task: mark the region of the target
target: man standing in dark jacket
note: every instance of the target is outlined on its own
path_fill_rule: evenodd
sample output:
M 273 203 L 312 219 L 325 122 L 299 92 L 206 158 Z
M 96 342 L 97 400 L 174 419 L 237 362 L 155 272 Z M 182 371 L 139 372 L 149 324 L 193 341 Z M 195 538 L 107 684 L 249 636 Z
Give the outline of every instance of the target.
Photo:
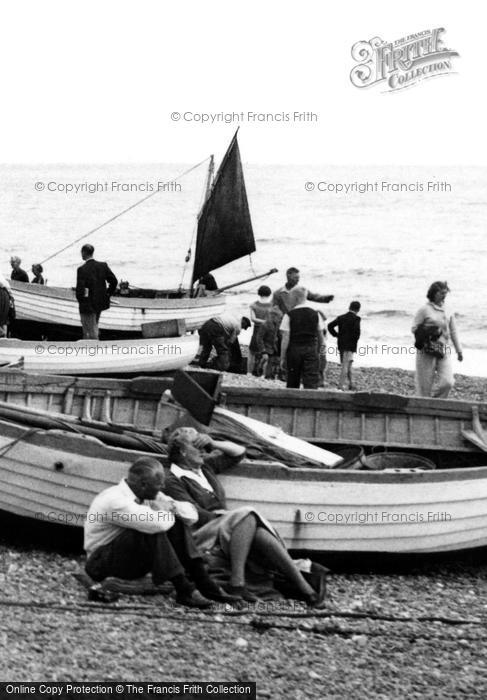
M 77 269 L 76 295 L 79 305 L 80 318 L 83 331 L 83 339 L 98 339 L 98 324 L 101 312 L 109 308 L 110 304 L 110 298 L 113 294 L 117 286 L 117 279 L 106 263 L 93 260 L 94 246 L 87 244 L 81 248 L 81 255 L 85 263 Z
M 357 350 L 357 346 L 360 335 L 360 317 L 358 316 L 361 306 L 358 301 L 351 301 L 348 312 L 338 317 L 328 325 L 328 329 L 331 335 L 338 338 L 337 344 L 341 362 L 341 372 L 339 384 L 340 388 L 345 391 L 347 382 L 350 390 L 354 389 L 352 378 L 352 367 L 354 356 Z

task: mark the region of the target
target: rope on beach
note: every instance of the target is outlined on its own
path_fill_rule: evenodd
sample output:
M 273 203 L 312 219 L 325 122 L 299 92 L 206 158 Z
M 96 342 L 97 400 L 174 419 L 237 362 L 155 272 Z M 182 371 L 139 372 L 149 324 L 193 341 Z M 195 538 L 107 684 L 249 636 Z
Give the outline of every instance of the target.
M 42 265 L 60 254 L 88 236 L 93 234 L 135 208 L 157 194 L 164 190 L 164 187 L 158 187 L 157 189 L 123 210 L 105 221 L 101 224 L 78 237 L 70 243 L 59 250 L 53 253 L 39 263 Z M 209 158 L 205 158 L 204 160 L 181 173 L 175 177 L 167 181 L 163 185 L 167 185 L 180 179 L 187 175 L 205 163 Z
M 300 619 L 318 618 L 323 619 L 338 618 L 354 620 L 373 620 L 377 622 L 383 622 L 428 624 L 435 623 L 456 627 L 463 625 L 478 626 L 487 628 L 487 620 L 479 617 L 473 618 L 445 617 L 438 615 L 389 615 L 372 612 L 358 612 L 347 610 L 315 610 L 311 609 L 307 612 L 272 612 L 247 610 L 224 610 L 215 609 L 202 612 L 203 618 L 195 618 L 195 621 L 219 623 L 225 620 L 213 619 L 209 616 L 222 615 L 227 618 L 235 618 L 252 615 L 251 625 L 262 630 L 273 628 L 286 628 L 271 622 L 267 622 L 262 618 L 277 618 Z M 183 622 L 188 620 L 187 615 L 157 614 L 157 608 L 152 605 L 116 605 L 109 603 L 84 603 L 66 604 L 31 601 L 16 601 L 0 599 L 0 607 L 25 608 L 38 608 L 42 610 L 55 610 L 69 612 L 122 613 L 142 615 L 156 619 L 169 619 Z M 240 624 L 249 625 L 248 620 Z M 310 628 L 303 628 L 304 632 Z

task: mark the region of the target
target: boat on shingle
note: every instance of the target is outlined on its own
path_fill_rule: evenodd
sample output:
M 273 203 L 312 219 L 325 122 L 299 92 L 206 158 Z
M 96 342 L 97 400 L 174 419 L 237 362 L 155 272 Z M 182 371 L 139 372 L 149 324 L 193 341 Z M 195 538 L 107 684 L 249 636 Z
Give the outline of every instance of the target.
M 392 468 L 379 471 L 347 468 L 289 467 L 284 461 L 246 460 L 222 475 L 230 507 L 249 505 L 257 508 L 277 527 L 288 547 L 313 551 L 414 553 L 459 550 L 487 545 L 487 458 L 481 450 L 463 440 L 461 430 L 471 425 L 472 407 L 468 403 L 437 400 L 437 417 L 449 420 L 450 442 L 444 447 L 436 438 L 428 445 L 423 431 L 418 439 L 409 439 L 408 446 L 420 444 L 432 460 L 437 453 L 448 453 L 453 468 L 432 470 Z M 94 494 L 123 477 L 130 462 L 141 453 L 136 450 L 106 445 L 101 439 L 61 429 L 33 427 L 29 417 L 40 408 L 39 415 L 51 414 L 58 422 L 65 416 L 79 420 L 78 428 L 84 424 L 118 430 L 123 426 L 144 430 L 144 434 L 158 437 L 180 409 L 169 402 L 163 390 L 171 387 L 171 379 L 126 381 L 76 378 L 35 377 L 19 372 L 5 372 L 1 374 L 0 395 L 9 402 L 3 415 L 11 413 L 9 420 L 0 419 L 0 508 L 23 516 L 80 526 Z M 351 396 L 337 393 L 332 409 L 353 410 Z M 384 426 L 385 399 L 369 402 L 370 414 L 379 411 L 378 425 Z M 419 422 L 421 399 L 413 399 L 410 407 Z M 369 410 L 363 407 L 357 411 L 359 427 Z M 348 443 L 351 438 L 344 429 L 348 421 L 342 420 L 342 439 Z M 430 418 L 431 401 L 425 399 L 425 416 Z M 232 392 L 224 386 L 228 408 Z M 477 406 L 478 415 L 485 418 L 485 407 Z M 402 435 L 394 439 L 403 446 L 406 442 Z M 335 432 L 335 444 L 339 447 L 339 436 Z

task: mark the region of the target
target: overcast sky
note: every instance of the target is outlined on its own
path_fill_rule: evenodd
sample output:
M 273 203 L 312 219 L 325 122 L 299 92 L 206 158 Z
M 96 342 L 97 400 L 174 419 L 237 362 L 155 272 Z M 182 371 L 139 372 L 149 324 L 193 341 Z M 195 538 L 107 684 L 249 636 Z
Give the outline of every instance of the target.
M 427 3 L 415 0 L 402 4 L 381 1 L 328 3 L 323 0 L 277 1 L 186 0 L 175 2 L 157 0 L 11 1 L 0 6 L 0 56 L 2 96 L 0 139 L 3 162 L 198 162 L 212 152 L 221 155 L 237 124 L 203 124 L 192 121 L 171 121 L 171 113 L 315 112 L 319 122 L 240 124 L 240 142 L 245 161 L 257 163 L 397 164 L 486 164 L 485 114 L 486 11 L 480 3 L 431 0 Z M 389 41 L 434 27 L 445 27 L 444 44 L 461 55 L 453 61 L 457 74 L 424 81 L 412 89 L 385 95 L 379 86 L 359 90 L 350 83 L 351 47 L 356 41 L 377 36 Z

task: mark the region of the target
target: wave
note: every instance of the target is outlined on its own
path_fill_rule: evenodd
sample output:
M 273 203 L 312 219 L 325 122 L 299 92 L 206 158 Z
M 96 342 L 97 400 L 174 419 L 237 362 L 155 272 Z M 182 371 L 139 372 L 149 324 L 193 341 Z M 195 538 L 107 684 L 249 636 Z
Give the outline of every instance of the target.
M 384 309 L 386 310 L 372 311 L 367 314 L 367 316 L 397 317 L 398 318 L 411 317 L 411 313 L 403 310 Z

